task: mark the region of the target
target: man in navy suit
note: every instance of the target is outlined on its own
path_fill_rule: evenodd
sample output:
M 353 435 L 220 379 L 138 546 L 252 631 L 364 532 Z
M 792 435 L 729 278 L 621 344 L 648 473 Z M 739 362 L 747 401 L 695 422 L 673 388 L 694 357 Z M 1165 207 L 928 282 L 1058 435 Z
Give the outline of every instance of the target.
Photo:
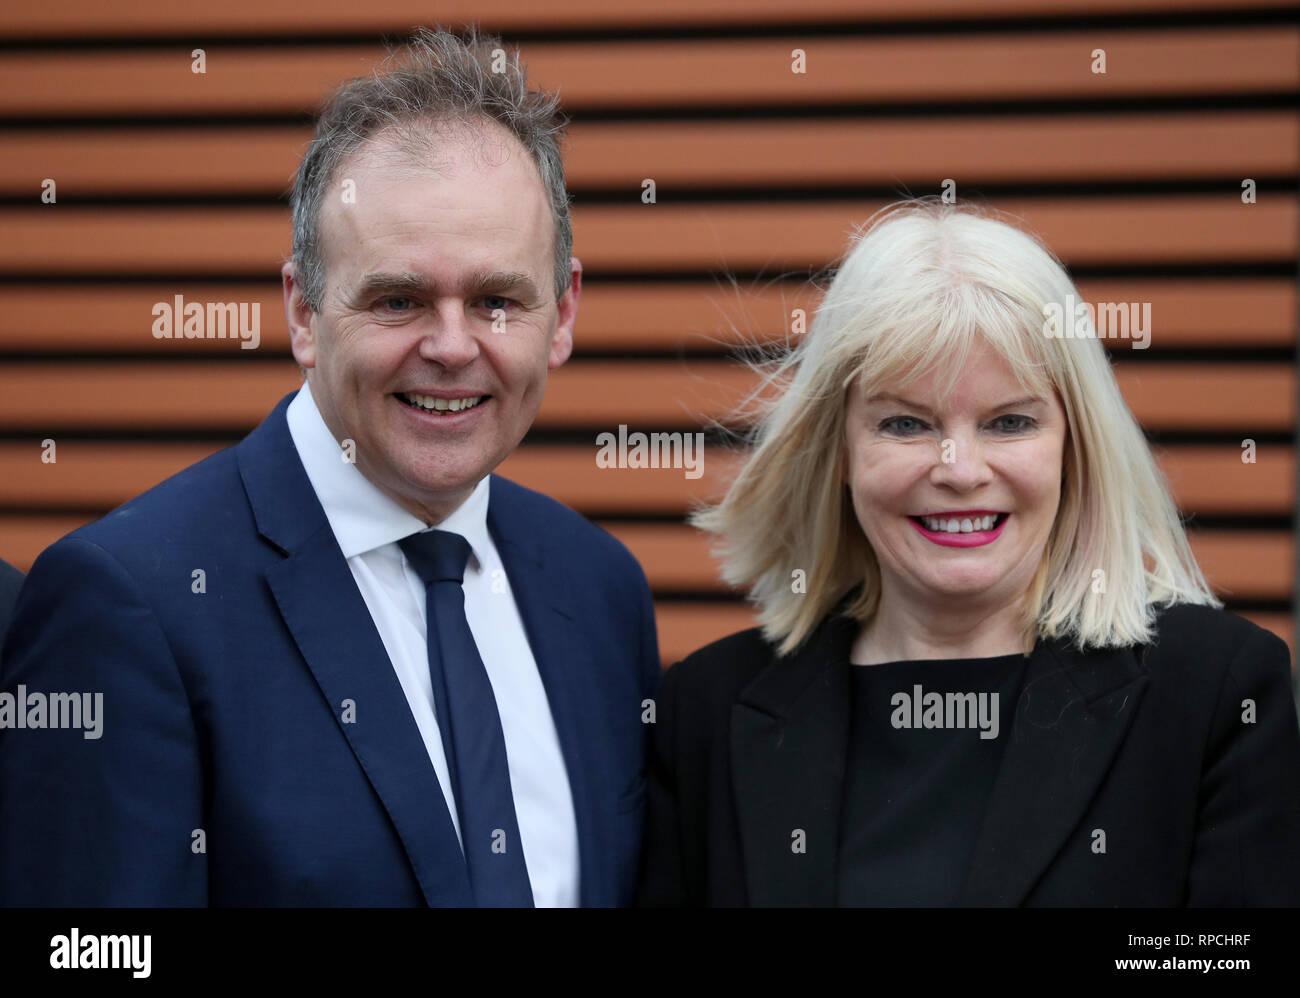
M 651 599 L 642 569 L 618 542 L 560 504 L 492 474 L 534 422 L 548 373 L 569 358 L 581 282 L 571 240 L 555 99 L 528 90 L 517 61 L 504 60 L 496 42 L 421 31 L 397 67 L 341 87 L 324 111 L 293 188 L 294 255 L 281 271 L 293 353 L 307 381 L 239 445 L 209 458 L 51 546 L 33 565 L 6 642 L 1 686 L 28 724 L 0 728 L 0 905 L 264 905 L 607 906 L 629 904 L 636 880 L 644 804 L 642 703 L 655 695 L 660 672 Z M 48 708 L 57 694 L 103 695 L 97 733 Z

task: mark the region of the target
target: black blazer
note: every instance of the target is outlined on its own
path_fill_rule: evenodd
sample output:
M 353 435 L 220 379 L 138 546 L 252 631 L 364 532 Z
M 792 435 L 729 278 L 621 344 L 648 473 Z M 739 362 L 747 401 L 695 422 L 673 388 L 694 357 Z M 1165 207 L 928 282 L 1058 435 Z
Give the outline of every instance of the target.
M 1183 605 L 1161 612 L 1154 644 L 1082 654 L 1058 641 L 1038 641 L 1029 662 L 993 789 L 959 906 L 1300 906 L 1300 742 L 1287 647 L 1278 637 L 1241 618 L 1210 608 Z M 850 649 L 858 624 L 834 613 L 788 658 L 780 661 L 756 628 L 736 634 L 697 651 L 667 671 L 658 701 L 648 782 L 648 829 L 638 900 L 645 905 L 834 906 L 841 796 L 850 724 Z M 804 829 L 806 853 L 792 851 L 792 830 Z M 1093 852 L 1095 829 L 1105 831 L 1105 853 Z M 1254 723 L 1242 722 L 1247 699 L 1254 701 Z

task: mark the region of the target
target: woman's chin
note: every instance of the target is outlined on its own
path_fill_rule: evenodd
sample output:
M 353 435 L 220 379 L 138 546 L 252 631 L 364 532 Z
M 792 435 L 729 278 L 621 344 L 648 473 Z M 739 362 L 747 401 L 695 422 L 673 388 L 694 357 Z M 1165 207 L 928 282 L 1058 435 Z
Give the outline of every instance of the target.
M 950 573 L 922 580 L 923 587 L 932 597 L 953 600 L 986 600 L 995 594 L 1002 576 L 994 573 L 972 572 L 957 574 Z

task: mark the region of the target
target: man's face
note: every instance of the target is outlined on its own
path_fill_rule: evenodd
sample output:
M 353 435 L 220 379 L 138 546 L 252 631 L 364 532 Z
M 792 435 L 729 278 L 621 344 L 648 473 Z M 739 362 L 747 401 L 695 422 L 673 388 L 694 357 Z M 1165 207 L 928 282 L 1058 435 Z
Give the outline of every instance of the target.
M 401 153 L 391 140 L 379 135 L 341 165 L 321 208 L 320 231 L 326 275 L 319 314 L 302 305 L 291 264 L 285 267 L 285 295 L 295 359 L 307 370 L 310 389 L 328 427 L 339 442 L 354 440 L 357 468 L 375 485 L 425 522 L 439 522 L 465 499 L 476 484 L 512 452 L 531 425 L 541 404 L 547 372 L 562 365 L 570 354 L 580 286 L 580 264 L 572 261 L 573 287 L 557 302 L 554 294 L 552 214 L 537 169 L 523 147 L 500 126 L 487 122 L 470 130 L 462 126 L 442 130 L 429 144 L 437 152 L 417 158 Z

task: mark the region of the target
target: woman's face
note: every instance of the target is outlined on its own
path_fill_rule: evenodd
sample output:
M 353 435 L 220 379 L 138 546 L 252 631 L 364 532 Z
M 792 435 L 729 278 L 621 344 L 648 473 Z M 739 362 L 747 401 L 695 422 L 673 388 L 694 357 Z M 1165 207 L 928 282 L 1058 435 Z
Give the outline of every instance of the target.
M 884 604 L 943 609 L 959 599 L 963 610 L 986 605 L 991 612 L 1012 605 L 1027 591 L 1046 546 L 1059 503 L 1066 418 L 1058 398 L 1029 398 L 1002 357 L 981 342 L 971 353 L 968 363 L 947 398 L 938 395 L 931 375 L 904 388 L 889 384 L 868 395 L 861 387 L 851 388 L 847 412 L 847 475 L 857 519 L 877 556 L 881 570 Z

